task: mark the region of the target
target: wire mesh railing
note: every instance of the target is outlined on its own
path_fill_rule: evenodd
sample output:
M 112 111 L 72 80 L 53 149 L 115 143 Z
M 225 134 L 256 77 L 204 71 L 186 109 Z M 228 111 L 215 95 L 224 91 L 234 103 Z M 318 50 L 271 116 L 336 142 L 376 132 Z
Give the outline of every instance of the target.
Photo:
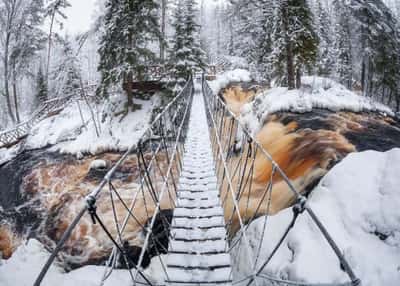
M 46 101 L 38 108 L 30 119 L 24 122 L 17 125 L 12 129 L 0 132 L 0 148 L 9 146 L 17 141 L 22 138 L 28 135 L 32 127 L 34 126 L 46 117 L 49 113 L 54 112 L 64 106 L 70 101 L 71 97 L 66 97 L 62 98 L 58 98 Z
M 163 110 L 154 120 L 138 142 L 128 149 L 108 172 L 98 186 L 86 198 L 86 203 L 71 223 L 60 239 L 34 284 L 35 286 L 40 285 L 53 262 L 65 249 L 64 247 L 74 233 L 84 217 L 89 218 L 105 236 L 107 243 L 102 247 L 110 254 L 106 260 L 104 274 L 99 279 L 99 285 L 103 285 L 115 269 L 127 269 L 133 284 L 155 285 L 154 280 L 145 273 L 144 266 L 152 256 L 160 260 L 161 268 L 167 278 L 166 264 L 162 255 L 168 251 L 169 226 L 171 219 L 171 211 L 174 207 L 177 189 L 177 180 L 182 168 L 182 159 L 193 92 L 193 80 L 189 79 L 182 91 L 163 109 Z M 116 176 L 117 172 L 131 157 L 135 157 L 136 169 L 132 171 L 131 178 L 128 186 L 122 186 Z M 140 247 L 140 252 L 134 255 L 129 251 L 132 246 Z
M 234 285 L 360 285 L 360 281 L 356 276 L 342 253 L 318 217 L 307 203 L 307 198 L 298 192 L 289 178 L 266 150 L 248 133 L 234 113 L 229 110 L 223 99 L 213 93 L 207 82 L 203 79 L 203 89 L 212 145 L 221 201 L 224 209 L 227 235 L 229 239 L 229 250 L 233 267 L 232 279 Z M 329 244 L 337 258 L 340 266 L 349 278 L 349 282 L 339 283 L 305 283 L 282 279 L 269 275 L 268 266 L 284 242 L 300 215 L 308 215 Z M 283 194 L 286 203 L 291 203 L 293 211 L 293 217 L 286 229 L 276 243 L 266 254 L 264 237 L 269 237 L 267 233 L 269 218 L 278 211 L 276 207 Z M 251 224 L 257 220 L 261 225 L 261 233 L 256 242 L 250 241 L 248 232 Z M 236 269 L 240 263 L 240 269 Z

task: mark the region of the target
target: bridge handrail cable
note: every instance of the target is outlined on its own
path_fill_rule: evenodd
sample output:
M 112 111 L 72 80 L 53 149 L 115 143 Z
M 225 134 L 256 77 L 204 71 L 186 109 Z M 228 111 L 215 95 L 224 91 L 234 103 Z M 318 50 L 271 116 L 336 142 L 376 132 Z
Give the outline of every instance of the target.
M 173 197 L 176 193 L 176 183 L 175 172 L 179 175 L 182 164 L 180 160 L 184 151 L 183 146 L 189 115 L 189 109 L 193 94 L 193 81 L 191 77 L 182 90 L 154 119 L 137 144 L 132 144 L 107 173 L 96 188 L 84 198 L 86 202 L 64 233 L 35 281 L 34 286 L 39 286 L 43 280 L 48 270 L 67 241 L 85 214 L 89 213 L 94 223 L 98 223 L 112 243 L 113 247 L 107 262 L 107 266 L 100 282 L 101 286 L 111 274 L 112 270 L 118 267 L 118 259 L 122 256 L 122 262 L 128 270 L 134 285 L 139 284 L 154 285 L 144 272 L 141 265 L 150 240 L 160 243 L 150 237 L 157 215 L 161 215 L 163 222 L 168 219 L 161 212 L 161 201 L 166 194 L 169 196 L 169 203 L 173 205 Z M 133 152 L 135 153 L 139 167 L 138 189 L 136 189 L 129 205 L 126 201 L 113 183 L 113 177 L 117 171 Z M 137 264 L 125 252 L 123 235 L 129 219 L 132 219 L 146 235 Z M 108 185 L 109 197 L 106 202 L 111 204 L 116 234 L 114 238 L 109 226 L 102 221 L 96 210 L 96 202 L 102 198 L 103 190 Z M 148 226 L 140 222 L 134 211 L 140 195 L 142 195 L 146 216 L 151 221 Z M 116 212 L 114 201 L 120 203 L 126 213 L 120 222 Z M 161 155 L 165 156 L 168 166 L 166 172 L 158 160 Z M 160 182 L 162 187 L 158 195 L 153 184 Z M 165 264 L 160 255 L 158 255 L 167 277 Z M 153 204 L 154 211 L 149 214 L 148 209 L 152 206 L 148 204 Z M 150 154 L 150 160 L 144 153 Z M 174 138 L 172 144 L 169 138 Z M 135 268 L 134 274 L 130 268 Z M 149 201 L 145 201 L 147 196 Z

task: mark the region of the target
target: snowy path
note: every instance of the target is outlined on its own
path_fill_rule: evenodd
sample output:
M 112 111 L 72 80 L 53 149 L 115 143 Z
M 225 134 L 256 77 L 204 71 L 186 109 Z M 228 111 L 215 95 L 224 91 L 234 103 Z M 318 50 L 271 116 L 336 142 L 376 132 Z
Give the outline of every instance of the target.
M 195 85 L 196 90 L 193 101 L 188 134 L 183 161 L 183 168 L 180 179 L 178 197 L 171 230 L 171 239 L 168 257 L 168 274 L 169 278 L 166 285 L 231 285 L 231 268 L 230 255 L 226 252 L 227 248 L 225 225 L 223 210 L 221 206 L 215 173 L 204 102 L 199 85 Z

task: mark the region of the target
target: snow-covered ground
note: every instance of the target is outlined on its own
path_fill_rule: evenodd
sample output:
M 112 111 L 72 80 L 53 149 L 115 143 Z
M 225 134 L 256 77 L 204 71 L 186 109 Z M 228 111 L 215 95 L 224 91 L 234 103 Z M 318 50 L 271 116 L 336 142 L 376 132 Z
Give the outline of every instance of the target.
M 0 286 L 31 286 L 35 280 L 50 254 L 44 248 L 37 240 L 31 239 L 25 244 L 20 246 L 9 260 L 0 260 Z M 99 286 L 105 269 L 103 266 L 86 266 L 68 273 L 66 273 L 59 267 L 53 264 L 44 279 L 41 285 L 46 286 Z M 116 285 L 121 286 L 128 286 L 132 285 L 132 281 L 128 271 L 124 270 L 115 270 L 103 285 L 106 286 Z M 153 258 L 152 262 L 145 272 L 148 277 L 152 277 L 157 283 L 161 282 L 159 276 L 160 267 L 158 258 Z
M 35 127 L 28 138 L 26 144 L 26 148 L 40 148 L 49 145 L 56 145 L 51 149 L 64 153 L 69 153 L 79 155 L 83 153 L 97 154 L 106 150 L 122 151 L 127 149 L 139 139 L 148 126 L 152 114 L 152 110 L 158 103 L 158 96 L 148 101 L 134 99 L 135 104 L 142 105 L 141 109 L 134 112 L 130 112 L 125 116 L 121 114 L 114 116 L 124 110 L 125 96 L 118 95 L 110 98 L 110 102 L 106 103 L 103 112 L 109 116 L 102 123 L 102 117 L 97 121 L 100 125 L 100 136 L 97 138 L 96 129 L 92 120 L 89 108 L 85 104 L 81 104 L 84 120 L 87 124 L 86 127 L 83 126 L 77 103 L 71 103 L 60 115 L 46 119 Z
M 134 112 L 129 112 L 125 117 L 123 113 L 125 101 L 125 96 L 121 95 L 113 95 L 103 106 L 99 116 L 95 116 L 96 121 L 100 128 L 99 136 L 97 136 L 95 127 L 90 110 L 84 102 L 80 101 L 80 107 L 82 111 L 82 118 L 80 114 L 77 102 L 72 102 L 58 115 L 47 118 L 34 127 L 27 139 L 25 146 L 28 149 L 36 149 L 51 145 L 55 145 L 51 148 L 54 151 L 79 155 L 83 153 L 95 154 L 107 150 L 122 151 L 127 149 L 139 139 L 148 126 L 151 118 L 153 108 L 159 104 L 159 97 L 155 96 L 149 101 L 135 99 L 134 102 L 141 105 L 141 109 Z M 108 115 L 103 118 L 103 115 Z
M 397 286 L 400 282 L 400 175 L 400 149 L 394 149 L 385 153 L 370 151 L 351 154 L 329 172 L 312 193 L 308 203 L 319 217 L 343 252 L 356 274 L 362 281 L 362 286 L 374 286 L 378 285 Z M 340 266 L 336 257 L 313 222 L 307 214 L 302 214 L 280 249 L 267 268 L 265 273 L 278 277 L 297 281 L 318 282 L 339 282 L 348 281 L 346 275 L 340 270 Z M 262 247 L 263 251 L 259 260 L 259 266 L 263 263 L 291 220 L 293 212 L 289 209 L 269 218 L 267 228 Z M 265 218 L 260 218 L 249 227 L 249 235 L 254 248 L 258 247 Z M 238 270 L 243 272 L 247 268 L 245 260 L 238 258 L 243 261 Z

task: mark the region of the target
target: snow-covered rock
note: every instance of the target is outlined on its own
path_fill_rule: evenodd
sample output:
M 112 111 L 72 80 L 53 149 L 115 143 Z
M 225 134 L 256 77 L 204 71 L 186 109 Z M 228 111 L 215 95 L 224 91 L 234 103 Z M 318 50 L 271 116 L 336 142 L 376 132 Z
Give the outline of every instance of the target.
M 281 87 L 274 87 L 256 96 L 255 100 L 243 106 L 241 110 L 241 117 L 243 122 L 254 135 L 263 124 L 268 115 L 279 111 L 304 112 L 309 112 L 315 109 L 327 109 L 333 111 L 341 111 L 343 110 L 357 112 L 379 112 L 393 116 L 394 114 L 390 108 L 382 104 L 376 102 L 369 98 L 361 96 L 347 89 L 342 85 L 332 80 L 318 77 L 302 77 L 302 88 L 297 90 L 291 90 Z
M 89 169 L 92 170 L 104 169 L 107 168 L 107 162 L 104 160 L 93 160 L 90 164 Z
M 251 75 L 249 71 L 244 69 L 234 69 L 236 70 L 231 70 L 221 74 L 217 75 L 216 79 L 212 81 L 209 82 L 209 84 L 214 93 L 214 94 L 218 94 L 220 90 L 226 87 L 231 83 L 236 82 L 250 82 L 252 79 Z
M 374 286 L 378 285 L 393 286 L 399 285 L 400 273 L 400 149 L 393 149 L 385 153 L 370 151 L 351 154 L 329 172 L 312 193 L 308 203 L 326 227 L 342 251 L 356 274 L 362 281 L 362 286 Z M 299 218 L 295 226 L 267 268 L 265 273 L 278 277 L 297 281 L 318 282 L 340 282 L 347 281 L 347 277 L 341 269 L 338 260 L 314 223 L 307 214 L 303 214 Z M 266 233 L 262 246 L 262 254 L 257 264 L 261 265 L 281 236 L 292 217 L 292 211 L 289 209 L 269 218 Z M 257 249 L 265 218 L 260 218 L 250 226 L 248 235 L 251 239 L 251 245 Z M 246 267 L 246 260 L 239 260 L 239 271 L 245 272 Z

